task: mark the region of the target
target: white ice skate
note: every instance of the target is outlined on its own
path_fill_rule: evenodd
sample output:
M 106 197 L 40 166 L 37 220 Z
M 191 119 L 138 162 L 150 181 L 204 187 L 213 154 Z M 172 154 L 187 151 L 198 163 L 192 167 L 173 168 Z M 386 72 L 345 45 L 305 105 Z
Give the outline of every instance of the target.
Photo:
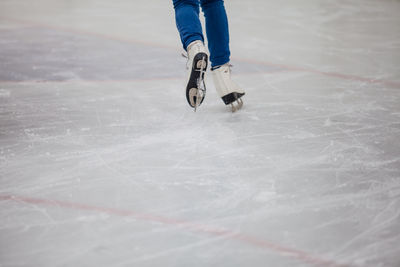
M 208 55 L 205 47 L 202 41 L 195 41 L 188 45 L 187 52 L 188 61 L 187 65 L 188 69 L 188 74 L 186 90 L 186 97 L 189 104 L 196 111 L 205 98 L 206 90 L 204 79 L 208 63 Z
M 237 84 L 232 81 L 231 76 L 231 72 L 230 68 L 232 66 L 228 63 L 212 70 L 214 83 L 218 94 L 226 105 L 231 105 L 232 113 L 242 108 L 243 102 L 241 98 L 245 93 Z

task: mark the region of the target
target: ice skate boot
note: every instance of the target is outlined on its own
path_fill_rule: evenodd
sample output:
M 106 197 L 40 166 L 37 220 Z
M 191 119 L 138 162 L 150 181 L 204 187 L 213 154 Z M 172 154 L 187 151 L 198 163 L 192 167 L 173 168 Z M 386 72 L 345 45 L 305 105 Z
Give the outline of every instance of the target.
M 237 84 L 232 81 L 231 76 L 231 72 L 230 67 L 232 66 L 228 63 L 223 65 L 216 68 L 212 69 L 213 78 L 216 89 L 218 94 L 226 105 L 231 105 L 232 113 L 242 108 L 243 104 L 241 97 L 245 95 L 245 93 Z
M 205 98 L 206 92 L 206 88 L 204 80 L 207 67 L 208 63 L 208 55 L 205 47 L 202 41 L 195 41 L 188 45 L 187 51 L 188 63 L 187 61 L 188 74 L 186 90 L 186 97 L 189 104 L 196 111 Z

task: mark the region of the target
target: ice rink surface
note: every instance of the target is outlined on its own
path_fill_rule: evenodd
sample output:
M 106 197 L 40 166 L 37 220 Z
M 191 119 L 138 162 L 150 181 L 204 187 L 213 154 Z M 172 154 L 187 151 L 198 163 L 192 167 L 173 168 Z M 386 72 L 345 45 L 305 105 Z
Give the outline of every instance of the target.
M 229 267 L 290 266 L 400 266 L 400 0 L 313 0 L 301 1 L 230 0 L 225 2 L 230 22 L 233 77 L 246 91 L 244 110 L 232 114 L 217 96 L 211 78 L 207 82 L 207 98 L 196 114 L 187 104 L 184 93 L 185 59 L 180 57 L 181 48 L 174 22 L 172 3 L 168 0 L 135 1 L 77 0 L 0 0 L 0 266 L 139 266 L 192 267 L 225 266 Z

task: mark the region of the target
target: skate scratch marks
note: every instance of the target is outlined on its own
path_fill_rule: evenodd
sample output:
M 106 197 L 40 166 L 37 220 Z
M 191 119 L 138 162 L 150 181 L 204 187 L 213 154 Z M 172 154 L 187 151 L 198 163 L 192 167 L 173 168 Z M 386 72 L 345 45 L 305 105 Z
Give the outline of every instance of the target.
M 374 233 L 381 229 L 388 227 L 391 223 L 397 221 L 400 215 L 400 212 L 397 211 L 396 206 L 398 202 L 398 200 L 393 200 L 392 202 L 388 204 L 386 208 L 383 209 L 380 213 L 376 215 L 371 227 L 365 231 L 361 232 L 361 233 L 354 237 L 346 243 L 340 248 L 336 251 L 336 254 L 339 254 L 346 250 L 353 245 L 358 242 L 362 242 L 362 238 L 372 233 Z M 384 218 L 387 217 L 389 218 Z
M 342 264 L 332 260 L 327 260 L 303 251 L 286 247 L 251 236 L 227 229 L 219 228 L 212 226 L 194 223 L 182 220 L 148 214 L 137 213 L 132 211 L 105 207 L 95 206 L 85 204 L 68 202 L 64 201 L 44 199 L 10 195 L 0 195 L 0 201 L 13 201 L 17 202 L 37 205 L 59 207 L 69 209 L 104 213 L 110 215 L 124 217 L 131 217 L 135 219 L 150 222 L 176 226 L 189 231 L 206 234 L 216 237 L 221 237 L 241 242 L 269 252 L 273 251 L 287 257 L 293 258 L 306 263 L 316 266 L 344 267 L 350 265 Z
M 133 263 L 136 263 L 146 261 L 165 256 L 169 256 L 172 253 L 178 251 L 183 251 L 189 249 L 200 247 L 203 247 L 209 244 L 212 244 L 225 239 L 225 237 L 215 237 L 213 238 L 193 243 L 190 244 L 163 250 L 159 252 L 156 252 L 140 256 L 141 257 L 135 257 L 135 259 L 132 259 L 121 263 L 121 266 L 132 266 Z

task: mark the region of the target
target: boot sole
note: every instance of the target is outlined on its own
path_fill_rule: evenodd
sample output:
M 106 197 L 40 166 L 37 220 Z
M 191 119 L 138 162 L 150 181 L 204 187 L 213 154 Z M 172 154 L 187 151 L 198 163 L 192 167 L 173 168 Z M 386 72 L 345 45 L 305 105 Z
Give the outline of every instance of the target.
M 193 92 L 198 90 L 198 79 L 200 79 L 204 80 L 205 74 L 208 64 L 208 55 L 205 53 L 199 53 L 197 54 L 196 54 L 193 60 L 192 68 L 189 80 L 186 89 L 186 95 L 187 101 L 192 108 L 195 108 L 195 105 L 192 103 L 196 103 L 196 96 L 193 97 L 193 102 L 191 101 L 190 96 Z M 203 102 L 205 97 L 203 97 L 200 102 L 200 104 Z M 203 70 L 203 72 L 202 77 L 200 77 L 201 70 Z

